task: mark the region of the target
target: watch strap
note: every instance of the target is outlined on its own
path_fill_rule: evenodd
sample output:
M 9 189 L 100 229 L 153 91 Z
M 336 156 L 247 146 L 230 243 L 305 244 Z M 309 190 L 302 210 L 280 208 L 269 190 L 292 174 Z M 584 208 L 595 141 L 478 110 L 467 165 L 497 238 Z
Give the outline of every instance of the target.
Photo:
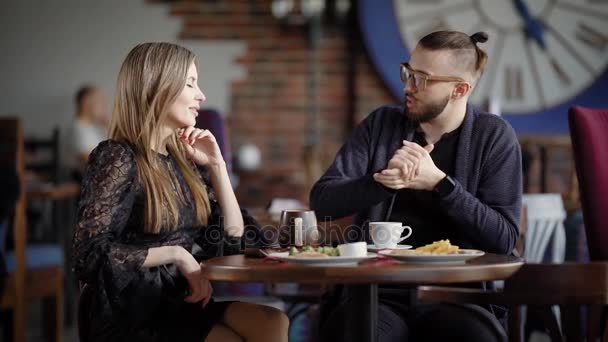
M 436 187 L 432 190 L 441 197 L 446 196 L 452 192 L 456 186 L 456 183 L 453 178 L 448 175 L 447 175 L 435 186 Z

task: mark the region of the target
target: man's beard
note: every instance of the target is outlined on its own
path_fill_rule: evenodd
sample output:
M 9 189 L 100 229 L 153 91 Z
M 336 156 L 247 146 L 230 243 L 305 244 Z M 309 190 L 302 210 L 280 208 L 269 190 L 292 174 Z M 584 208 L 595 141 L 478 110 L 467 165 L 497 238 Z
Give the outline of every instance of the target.
M 439 100 L 435 102 L 420 106 L 420 110 L 415 112 L 410 110 L 407 106 L 407 100 L 404 101 L 405 114 L 409 120 L 418 123 L 423 123 L 428 122 L 434 119 L 440 115 L 444 110 L 449 102 L 450 97 L 446 96 L 443 100 Z

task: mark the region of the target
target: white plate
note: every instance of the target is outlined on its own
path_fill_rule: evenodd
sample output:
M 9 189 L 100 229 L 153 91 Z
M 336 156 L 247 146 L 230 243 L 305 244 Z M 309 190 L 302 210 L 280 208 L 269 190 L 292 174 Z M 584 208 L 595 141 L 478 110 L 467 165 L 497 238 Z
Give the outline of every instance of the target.
M 373 252 L 378 252 L 384 250 L 405 250 L 410 249 L 413 247 L 410 245 L 399 245 L 399 244 L 394 248 L 378 248 L 373 244 L 368 244 L 367 246 L 367 250 Z
M 417 263 L 463 263 L 467 260 L 484 255 L 483 251 L 472 249 L 462 249 L 456 254 L 430 254 L 414 253 L 414 251 L 410 254 L 392 254 L 390 250 L 383 250 L 379 251 L 379 254 L 404 262 Z
M 305 257 L 289 256 L 289 252 L 283 252 L 279 253 L 269 253 L 268 257 L 282 261 L 295 264 L 310 265 L 336 265 L 355 264 L 363 260 L 374 258 L 377 256 L 375 253 L 367 253 L 367 256 L 355 257 L 336 256 L 324 257 Z

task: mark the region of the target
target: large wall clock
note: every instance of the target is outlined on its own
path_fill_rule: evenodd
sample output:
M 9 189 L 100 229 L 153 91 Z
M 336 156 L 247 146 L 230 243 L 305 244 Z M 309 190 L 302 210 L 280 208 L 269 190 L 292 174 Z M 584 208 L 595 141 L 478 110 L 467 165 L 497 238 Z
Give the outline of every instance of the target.
M 400 62 L 408 60 L 410 51 L 424 34 L 440 29 L 459 30 L 470 34 L 479 31 L 487 31 L 491 39 L 480 45 L 489 55 L 489 63 L 485 73 L 470 98 L 474 104 L 479 105 L 498 99 L 503 115 L 520 134 L 543 133 L 553 133 L 564 134 L 568 132 L 567 115 L 568 108 L 574 104 L 599 108 L 608 108 L 608 0 L 359 0 L 359 21 L 368 51 L 379 74 L 396 98 L 402 99 L 404 90 L 397 71 Z

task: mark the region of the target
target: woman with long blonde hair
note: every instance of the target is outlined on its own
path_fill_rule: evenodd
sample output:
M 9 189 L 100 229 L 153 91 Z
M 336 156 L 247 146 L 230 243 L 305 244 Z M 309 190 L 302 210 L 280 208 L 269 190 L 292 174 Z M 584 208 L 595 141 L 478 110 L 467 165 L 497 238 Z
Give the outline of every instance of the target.
M 205 97 L 197 85 L 197 71 L 194 54 L 185 48 L 169 43 L 144 43 L 133 48 L 123 63 L 119 75 L 109 140 L 100 143 L 91 154 L 84 177 L 73 247 L 74 272 L 85 287 L 81 299 L 79 322 L 81 338 L 92 341 L 287 341 L 288 320 L 284 314 L 272 308 L 237 302 L 215 302 L 212 298 L 212 287 L 208 280 L 202 277 L 200 261 L 218 255 L 239 253 L 245 223 L 252 224 L 252 218 L 242 213 L 230 184 L 225 162 L 214 137 L 209 131 L 195 128 L 197 112 Z M 195 164 L 203 166 L 208 173 L 203 177 L 198 172 Z

